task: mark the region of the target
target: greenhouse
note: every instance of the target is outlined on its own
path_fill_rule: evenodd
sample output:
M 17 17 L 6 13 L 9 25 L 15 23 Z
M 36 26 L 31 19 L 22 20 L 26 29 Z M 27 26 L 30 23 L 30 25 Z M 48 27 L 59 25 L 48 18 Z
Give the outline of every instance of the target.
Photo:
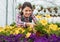
M 60 0 L 0 0 L 0 42 L 60 42 Z

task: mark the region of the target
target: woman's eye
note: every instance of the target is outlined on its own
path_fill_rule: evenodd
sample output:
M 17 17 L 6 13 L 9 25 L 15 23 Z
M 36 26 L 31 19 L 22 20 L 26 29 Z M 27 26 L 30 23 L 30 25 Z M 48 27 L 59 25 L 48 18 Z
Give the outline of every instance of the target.
M 29 11 L 31 11 L 30 9 Z
M 24 10 L 27 12 L 29 10 Z

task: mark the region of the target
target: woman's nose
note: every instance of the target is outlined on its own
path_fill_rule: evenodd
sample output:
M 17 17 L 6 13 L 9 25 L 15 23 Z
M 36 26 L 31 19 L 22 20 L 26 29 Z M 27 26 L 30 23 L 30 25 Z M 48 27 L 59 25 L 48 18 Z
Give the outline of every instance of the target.
M 31 13 L 29 11 L 26 13 Z

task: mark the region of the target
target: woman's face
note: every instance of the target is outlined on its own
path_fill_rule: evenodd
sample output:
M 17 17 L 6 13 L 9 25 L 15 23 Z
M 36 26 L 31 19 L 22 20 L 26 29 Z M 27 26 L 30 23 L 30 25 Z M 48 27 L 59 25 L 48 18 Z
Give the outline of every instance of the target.
M 29 17 L 32 13 L 32 9 L 31 8 L 26 6 L 22 11 L 24 16 L 27 17 Z

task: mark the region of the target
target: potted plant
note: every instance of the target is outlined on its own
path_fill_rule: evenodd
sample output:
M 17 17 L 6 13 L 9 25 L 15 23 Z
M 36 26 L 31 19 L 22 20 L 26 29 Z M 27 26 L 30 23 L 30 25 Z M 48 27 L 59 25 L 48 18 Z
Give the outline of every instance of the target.
M 47 27 L 46 24 L 47 26 L 47 22 L 44 20 L 40 20 L 42 21 L 37 21 L 35 28 L 36 32 L 36 36 L 44 36 L 42 35 L 47 34 L 47 32 L 43 29 Z

